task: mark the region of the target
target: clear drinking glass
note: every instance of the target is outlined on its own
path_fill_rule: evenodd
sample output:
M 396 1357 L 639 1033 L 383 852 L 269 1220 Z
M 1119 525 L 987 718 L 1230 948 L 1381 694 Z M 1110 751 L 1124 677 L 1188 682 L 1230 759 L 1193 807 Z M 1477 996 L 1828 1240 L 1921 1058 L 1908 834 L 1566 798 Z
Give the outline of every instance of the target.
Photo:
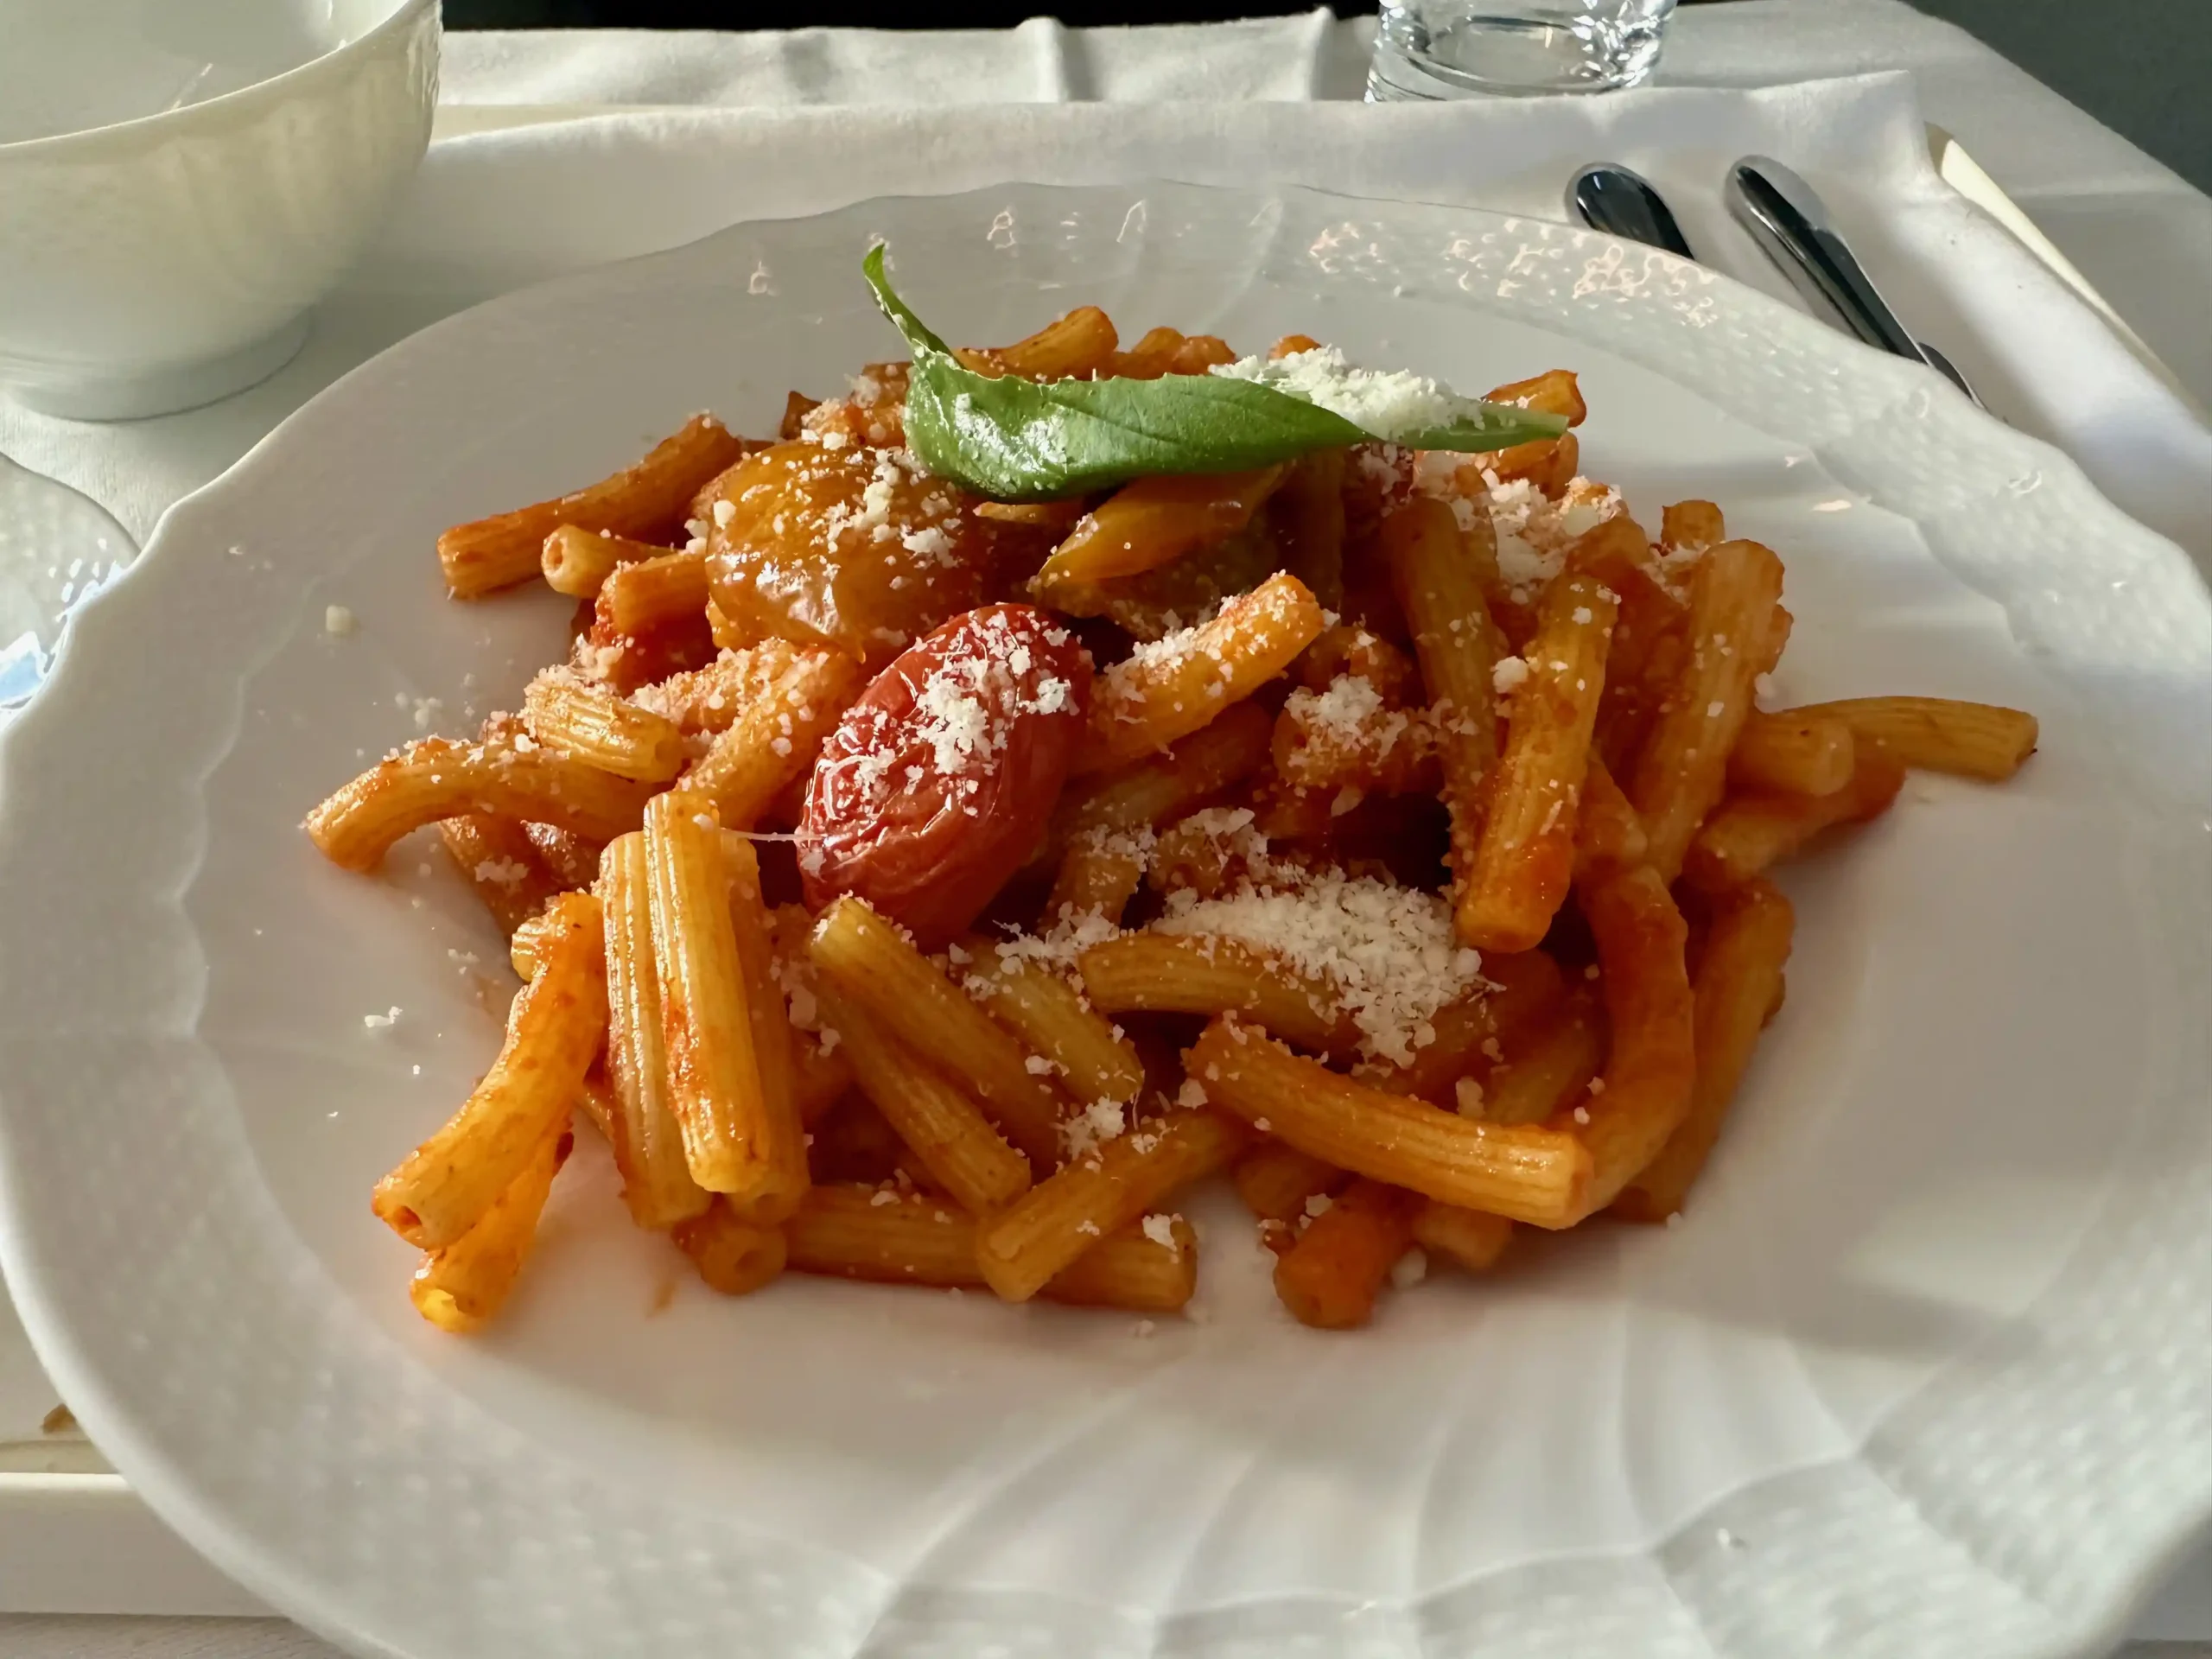
M 1645 78 L 1657 61 L 1663 32 L 1677 0 L 1382 0 L 1379 31 L 1366 92 L 1370 101 L 1442 99 L 1482 93 L 1533 93 L 1610 90 L 1633 86 Z

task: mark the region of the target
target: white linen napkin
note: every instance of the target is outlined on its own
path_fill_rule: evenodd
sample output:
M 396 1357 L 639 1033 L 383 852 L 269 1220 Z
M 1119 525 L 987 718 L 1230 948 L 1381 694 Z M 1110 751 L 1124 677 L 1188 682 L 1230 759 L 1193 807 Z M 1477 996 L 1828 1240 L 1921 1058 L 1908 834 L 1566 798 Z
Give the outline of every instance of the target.
M 1070 29 L 1048 16 L 1032 17 L 1012 29 L 920 31 L 817 28 L 745 31 L 620 29 L 456 32 L 445 37 L 441 97 L 460 104 L 678 105 L 758 108 L 831 104 L 900 107 L 973 104 L 983 96 L 1000 103 L 1304 100 L 1362 97 L 1373 33 L 1372 18 L 1340 20 L 1322 7 L 1300 15 L 1201 24 Z
M 58 422 L 0 404 L 0 451 L 86 490 L 141 538 L 166 505 L 219 472 L 309 394 L 392 340 L 460 307 L 543 276 L 687 241 L 739 219 L 811 213 L 876 194 L 945 193 L 1012 179 L 1073 183 L 1161 177 L 1202 183 L 1294 182 L 1360 195 L 1478 205 L 1558 219 L 1567 175 L 1594 158 L 1627 162 L 1660 186 L 1707 261 L 1786 299 L 1789 291 L 1725 217 L 1716 188 L 1726 163 L 1751 150 L 1786 159 L 1821 190 L 1909 324 L 1948 353 L 1999 415 L 2065 448 L 2117 503 L 2212 565 L 2212 435 L 2048 270 L 1934 176 L 1910 77 L 1886 73 L 1748 91 L 1658 87 L 1615 96 L 1382 107 L 1338 103 L 1023 104 L 926 108 L 682 109 L 621 114 L 462 137 L 435 144 L 410 197 L 346 289 L 323 308 L 303 356 L 264 386 L 205 410 L 109 428 Z

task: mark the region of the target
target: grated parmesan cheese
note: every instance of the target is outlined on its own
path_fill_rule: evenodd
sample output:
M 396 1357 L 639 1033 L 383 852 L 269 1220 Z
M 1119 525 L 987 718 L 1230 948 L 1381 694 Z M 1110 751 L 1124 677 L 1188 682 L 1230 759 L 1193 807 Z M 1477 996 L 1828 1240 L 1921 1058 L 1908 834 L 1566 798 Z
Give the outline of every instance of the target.
M 1233 893 L 1203 900 L 1185 888 L 1171 894 L 1157 929 L 1173 935 L 1229 937 L 1281 957 L 1294 969 L 1327 983 L 1361 1035 L 1360 1049 L 1366 1058 L 1404 1065 L 1434 1036 L 1431 1020 L 1437 1009 L 1480 986 L 1480 954 L 1457 943 L 1447 903 L 1437 895 L 1370 877 L 1268 868 Z
M 1259 383 L 1337 414 L 1369 434 L 1387 439 L 1450 424 L 1471 413 L 1475 401 L 1460 397 L 1433 379 L 1408 372 L 1366 370 L 1352 365 L 1338 348 L 1324 346 L 1274 359 L 1249 357 L 1211 370 L 1217 376 Z
M 1174 1217 L 1167 1214 L 1156 1212 L 1145 1217 L 1141 1224 L 1141 1230 L 1145 1236 L 1161 1247 L 1173 1250 L 1179 1249 L 1173 1230 Z
M 1101 1143 L 1120 1138 L 1127 1126 L 1122 1105 L 1103 1097 L 1090 1103 L 1059 1127 L 1068 1157 L 1072 1160 L 1093 1153 Z

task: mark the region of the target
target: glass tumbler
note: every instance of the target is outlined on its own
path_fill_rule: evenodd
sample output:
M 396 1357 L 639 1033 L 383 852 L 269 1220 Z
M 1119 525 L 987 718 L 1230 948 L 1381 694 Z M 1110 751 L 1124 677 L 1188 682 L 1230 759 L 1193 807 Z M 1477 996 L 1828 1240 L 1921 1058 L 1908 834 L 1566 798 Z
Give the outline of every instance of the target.
M 1488 93 L 1522 94 L 1608 90 L 1632 86 L 1646 78 L 1657 60 L 1663 32 L 1677 0 L 1381 0 L 1380 26 L 1366 92 L 1370 101 L 1427 100 Z

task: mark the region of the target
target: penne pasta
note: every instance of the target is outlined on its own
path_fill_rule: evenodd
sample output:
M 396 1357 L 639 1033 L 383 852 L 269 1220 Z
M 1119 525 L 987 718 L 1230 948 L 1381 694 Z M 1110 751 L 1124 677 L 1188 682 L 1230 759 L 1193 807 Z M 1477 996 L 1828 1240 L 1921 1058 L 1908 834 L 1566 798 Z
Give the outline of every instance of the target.
M 1280 572 L 1250 592 L 1231 599 L 1212 621 L 1159 641 L 1101 674 L 1095 688 L 1090 738 L 1073 767 L 1079 774 L 1107 770 L 1147 756 L 1204 728 L 1227 707 L 1247 697 L 1287 666 L 1319 633 L 1325 623 L 1319 605 L 1296 578 Z
M 955 956 L 963 988 L 1033 1053 L 1052 1063 L 1077 1101 L 1125 1103 L 1135 1098 L 1145 1083 L 1142 1062 L 1120 1027 L 1103 1017 L 1065 978 L 1039 964 L 1014 955 L 1001 955 L 988 940 L 970 935 L 957 949 L 969 959 L 963 964 Z
M 480 1219 L 452 1243 L 427 1253 L 409 1286 L 410 1298 L 421 1316 L 441 1329 L 454 1333 L 472 1333 L 486 1325 L 504 1307 L 532 1250 L 538 1223 L 554 1178 L 567 1157 L 574 1141 L 563 1122 L 543 1141 L 512 1181 Z
M 526 833 L 541 861 L 552 872 L 556 884 L 563 891 L 582 890 L 594 885 L 605 842 L 542 823 L 525 824 Z
M 1727 538 L 1721 509 L 1711 501 L 1692 499 L 1663 507 L 1660 541 L 1667 548 L 1679 551 L 1704 550 Z
M 1558 416 L 1559 435 L 1473 454 L 1373 442 L 1307 449 L 1289 422 L 1238 473 L 1120 472 L 1109 454 L 1053 455 L 1052 410 L 1082 404 L 1165 452 L 1199 404 L 1236 353 L 1223 338 L 1154 327 L 1127 346 L 1103 309 L 1080 305 L 1014 345 L 951 353 L 997 386 L 990 409 L 954 409 L 913 363 L 872 362 L 827 403 L 790 393 L 776 445 L 737 440 L 705 416 L 600 485 L 446 531 L 438 555 L 454 594 L 472 599 L 537 575 L 574 602 L 565 656 L 469 742 L 432 737 L 400 748 L 315 806 L 302 827 L 334 864 L 365 874 L 429 824 L 501 929 L 521 986 L 497 1060 L 455 1114 L 377 1185 L 374 1213 L 424 1253 L 411 1295 L 442 1329 L 480 1330 L 516 1284 L 578 1114 L 606 1139 L 633 1221 L 666 1234 L 713 1289 L 744 1295 L 794 1271 L 1152 1313 L 1183 1310 L 1198 1284 L 1195 1231 L 1161 1207 L 1183 1185 L 1221 1171 L 1253 1214 L 1285 1308 L 1314 1329 L 1354 1328 L 1436 1262 L 1487 1273 L 1521 1228 L 1672 1217 L 1710 1155 L 1763 1027 L 1780 1007 L 1795 918 L 1765 872 L 1825 831 L 1886 812 L 1912 766 L 1998 781 L 2017 772 L 2039 734 L 2024 711 L 1930 697 L 1861 697 L 1769 713 L 1753 706 L 1794 635 L 1780 560 L 1696 498 L 1668 505 L 1654 538 L 1608 485 L 1580 476 L 1585 397 L 1564 367 L 1495 387 L 1491 399 Z M 1285 386 L 1346 366 L 1306 334 L 1277 340 Z M 930 340 L 886 289 L 878 249 L 867 273 L 925 367 Z M 1028 410 L 988 469 L 960 453 Z M 1017 500 L 982 500 L 957 482 L 990 472 Z
M 998 348 L 958 348 L 955 353 L 963 365 L 988 376 L 1010 375 L 1040 380 L 1087 377 L 1109 362 L 1118 344 L 1118 335 L 1108 315 L 1094 305 L 1077 308 L 1014 345 Z
M 1553 958 L 1540 951 L 1485 957 L 1482 969 L 1487 986 L 1474 995 L 1444 1005 L 1431 1017 L 1431 1040 L 1415 1049 L 1410 1065 L 1363 1073 L 1363 1079 L 1387 1091 L 1416 1096 L 1440 1104 L 1456 1104 L 1455 1083 L 1471 1072 L 1486 1069 L 1504 1052 L 1503 1045 L 1517 1044 L 1522 1033 L 1548 1017 L 1567 995 L 1564 977 Z
M 448 588 L 457 599 L 476 598 L 541 574 L 543 543 L 563 524 L 593 532 L 604 530 L 644 541 L 663 540 L 680 531 L 696 491 L 743 456 L 747 446 L 709 416 L 699 415 L 633 466 L 588 487 L 545 502 L 447 530 L 438 539 L 437 552 Z
M 1262 1141 L 1237 1161 L 1232 1173 L 1233 1184 L 1249 1209 L 1260 1220 L 1288 1223 L 1307 1214 L 1312 1200 L 1332 1194 L 1352 1179 L 1344 1172 L 1281 1141 L 1270 1139 Z
M 1764 1026 L 1779 1001 L 1795 925 L 1790 902 L 1771 883 L 1757 879 L 1717 903 L 1707 932 L 1694 985 L 1695 1075 L 1689 1112 L 1658 1154 L 1613 1203 L 1613 1211 L 1633 1221 L 1662 1222 L 1678 1211 L 1712 1150 Z
M 1773 864 L 1796 853 L 1827 828 L 1869 821 L 1888 810 L 1903 787 L 1905 769 L 1879 746 L 1869 745 L 1860 753 L 1850 780 L 1844 788 L 1827 796 L 1747 796 L 1726 802 L 1707 822 L 1693 842 L 1682 869 L 1689 885 L 1708 892 L 1721 892 L 1750 880 Z
M 1032 1185 L 1029 1163 L 955 1084 L 891 1036 L 876 1020 L 840 993 L 823 988 L 823 1014 L 840 1036 L 838 1052 L 844 1055 L 859 1087 L 937 1185 L 963 1209 L 980 1213 L 993 1211 L 1017 1198 Z
M 1729 759 L 1727 775 L 1730 787 L 1737 791 L 1811 796 L 1829 795 L 1849 784 L 1856 757 L 1853 729 L 1844 721 L 1796 711 L 1772 714 L 1754 710 L 1750 714 Z
M 1412 1244 L 1414 1215 L 1425 1201 L 1416 1194 L 1362 1177 L 1333 1197 L 1276 1262 L 1273 1280 L 1280 1300 L 1300 1323 L 1320 1329 L 1348 1329 L 1368 1324 L 1381 1288 Z
M 1573 874 L 1580 804 L 1618 601 L 1594 578 L 1575 575 L 1555 582 L 1544 597 L 1537 626 L 1509 705 L 1507 741 L 1491 782 L 1480 841 L 1459 896 L 1455 921 L 1459 938 L 1478 948 L 1509 953 L 1530 950 L 1541 942 L 1567 893 Z
M 539 743 L 569 753 L 580 761 L 616 776 L 649 784 L 671 782 L 683 767 L 685 757 L 682 732 L 671 721 L 563 671 L 539 675 L 525 691 L 523 717 L 531 736 Z
M 1481 1081 L 1478 1099 L 1481 1118 L 1501 1124 L 1543 1122 L 1586 1105 L 1590 1084 L 1599 1075 L 1605 1061 L 1605 1034 L 1599 1009 L 1590 996 L 1578 993 L 1568 997 L 1546 1021 L 1529 1029 Z
M 1071 918 L 1090 914 L 1117 925 L 1142 883 L 1147 865 L 1141 837 L 1123 832 L 1089 830 L 1069 839 L 1045 908 L 1047 915 Z
M 1174 745 L 1165 753 L 1081 783 L 1071 782 L 1056 814 L 1052 842 L 1064 848 L 1083 835 L 1138 830 L 1169 823 L 1260 768 L 1268 758 L 1272 722 L 1264 709 L 1242 702 L 1224 710 L 1213 721 Z
M 693 1178 L 672 1097 L 658 967 L 652 929 L 652 872 L 643 832 L 632 832 L 610 842 L 603 856 L 599 892 L 604 918 L 609 1020 L 607 1046 L 608 1084 L 615 1103 L 615 1132 L 609 1136 L 621 1181 L 623 1199 L 638 1226 L 664 1230 L 705 1211 L 711 1195 Z
M 1503 641 L 1491 614 L 1480 575 L 1482 556 L 1470 556 L 1457 521 L 1445 502 L 1417 495 L 1383 518 L 1381 550 L 1409 629 L 1428 697 L 1443 779 L 1443 797 L 1451 817 L 1452 868 L 1463 887 L 1476 868 L 1484 818 L 1485 782 L 1499 758 L 1494 673 L 1503 652 Z M 1487 514 L 1482 514 L 1464 539 L 1494 568 L 1493 531 Z
M 781 1230 L 741 1219 L 726 1198 L 718 1194 L 705 1212 L 676 1224 L 671 1236 L 679 1249 L 691 1261 L 704 1282 L 721 1294 L 734 1296 L 748 1294 L 772 1281 L 784 1271 L 787 1260 L 787 1243 Z
M 1226 1016 L 1211 1021 L 1185 1058 L 1190 1076 L 1211 1103 L 1325 1162 L 1450 1203 L 1485 1210 L 1546 1228 L 1564 1227 L 1588 1212 L 1592 1169 L 1592 1154 L 1573 1135 L 1544 1126 L 1502 1126 L 1475 1121 L 1421 1101 L 1374 1089 L 1294 1054 L 1263 1033 Z
M 1802 707 L 1787 712 L 1793 717 L 1832 720 L 1846 725 L 1859 741 L 1879 748 L 1906 766 L 1996 781 L 2009 779 L 2037 747 L 2040 732 L 2036 717 L 2022 711 L 1988 704 L 1936 698 L 1896 696 L 1853 699 Z
M 1229 1164 L 1249 1141 L 1243 1125 L 1208 1110 L 1174 1112 L 1164 1119 L 1141 1123 L 1066 1164 L 978 1230 L 976 1259 L 992 1291 L 1007 1301 L 1027 1301 L 1102 1239 L 1139 1223 L 1147 1213 L 1187 1185 Z
M 511 935 L 562 888 L 536 852 L 524 826 L 515 819 L 495 814 L 469 813 L 438 821 L 439 837 L 449 857 L 500 927 Z
M 1343 484 L 1349 452 L 1343 449 L 1325 449 L 1308 454 L 1291 464 L 1282 484 L 1268 506 L 1268 523 L 1280 546 L 1283 569 L 1298 579 L 1325 610 L 1341 610 L 1344 604 L 1344 553 L 1346 524 Z
M 1137 575 L 1172 562 L 1195 549 L 1241 532 L 1283 481 L 1289 467 L 1278 464 L 1250 472 L 1217 475 L 1191 474 L 1150 477 L 1123 486 L 1082 518 L 1046 561 L 1034 581 L 1034 591 L 1049 601 L 1058 587 Z
M 1599 1090 L 1568 1120 L 1554 1117 L 1561 1128 L 1571 1120 L 1574 1134 L 1588 1149 L 1592 1175 L 1574 1220 L 1605 1207 L 1653 1160 L 1688 1113 L 1695 1066 L 1693 1004 L 1684 960 L 1687 928 L 1662 879 L 1647 866 L 1587 890 L 1581 896 L 1582 908 L 1598 946 L 1610 1032 L 1610 1052 Z
M 824 980 L 953 1082 L 973 1092 L 1007 1137 L 1039 1171 L 1052 1170 L 1061 1154 L 1062 1095 L 1045 1078 L 1030 1071 L 1023 1048 L 891 925 L 857 899 L 848 897 L 833 903 L 817 923 L 810 945 L 812 962 Z
M 478 1223 L 523 1173 L 569 1112 L 606 1030 L 607 1009 L 599 902 L 587 894 L 566 894 L 554 900 L 550 913 L 556 921 L 538 957 L 538 971 L 514 998 L 500 1054 L 455 1116 L 377 1185 L 372 1204 L 375 1213 L 411 1245 L 434 1251 L 453 1244 Z
M 725 830 L 720 832 L 729 913 L 763 1103 L 763 1136 L 767 1156 L 780 1166 L 779 1184 L 803 1189 L 807 1181 L 804 1121 L 798 1094 L 797 1037 L 785 993 L 778 981 L 772 921 L 764 902 L 760 869 L 753 842 L 741 835 Z
M 798 652 L 761 696 L 743 709 L 715 738 L 711 747 L 683 778 L 682 788 L 712 803 L 728 829 L 752 829 L 781 791 L 810 769 L 823 742 L 862 686 L 860 664 L 841 653 L 819 648 Z
M 1585 884 L 1642 864 L 1648 855 L 1649 841 L 1641 820 L 1601 758 L 1594 753 L 1590 755 L 1575 829 L 1573 880 Z
M 1108 1013 L 1240 1014 L 1283 1040 L 1325 1052 L 1348 1053 L 1357 1043 L 1357 1027 L 1335 1007 L 1334 995 L 1325 982 L 1303 976 L 1279 957 L 1233 939 L 1141 932 L 1121 936 L 1089 948 L 1078 957 L 1077 970 L 1094 1007 Z
M 1722 798 L 1730 753 L 1750 713 L 1752 678 L 1764 669 L 1751 646 L 1767 634 L 1777 610 L 1782 584 L 1781 562 L 1756 542 L 1731 541 L 1710 549 L 1700 560 L 1691 582 L 1688 658 L 1658 715 L 1625 787 L 1647 830 L 1649 862 L 1666 881 L 1674 880 L 1699 825 Z
M 610 1146 L 620 1131 L 618 1122 L 620 1109 L 602 1065 L 595 1061 L 579 1087 L 576 1107 Z
M 1587 417 L 1587 405 L 1579 390 L 1578 376 L 1567 370 L 1550 370 L 1534 377 L 1498 385 L 1485 394 L 1485 401 L 1509 404 L 1566 417 L 1571 427 L 1581 424 Z
M 621 564 L 661 556 L 670 550 L 664 546 L 563 524 L 546 537 L 540 553 L 541 569 L 548 586 L 559 594 L 584 600 L 595 599 L 607 577 Z
M 506 741 L 470 745 L 434 737 L 416 741 L 350 782 L 315 807 L 303 825 L 313 842 L 333 862 L 355 871 L 372 871 L 397 841 L 431 823 L 473 813 L 546 823 L 602 840 L 637 827 L 645 809 L 645 788 L 556 751 L 534 746 L 525 750 Z
M 1390 708 L 1366 680 L 1346 675 L 1319 695 L 1302 690 L 1292 693 L 1276 721 L 1272 747 L 1275 775 L 1290 786 L 1335 794 L 1344 788 L 1384 794 L 1436 793 L 1440 778 L 1435 728 L 1426 710 Z
M 1176 354 L 1184 344 L 1185 335 L 1172 327 L 1160 327 L 1148 330 L 1132 348 L 1116 352 L 1109 361 L 1108 372 L 1116 377 L 1141 379 L 1155 379 L 1172 371 Z
M 671 1108 L 680 1131 L 691 1177 L 702 1189 L 722 1194 L 735 1218 L 759 1226 L 774 1225 L 794 1209 L 805 1187 L 785 1139 L 797 1121 L 774 1110 L 766 1097 L 730 907 L 721 837 L 707 802 L 683 791 L 656 796 L 647 810 L 644 844 L 650 874 L 652 934 L 660 989 Z
M 1440 1257 L 1469 1272 L 1484 1272 L 1495 1265 L 1511 1241 L 1514 1224 L 1504 1217 L 1428 1199 L 1423 1201 L 1413 1217 L 1413 1239 L 1433 1258 Z
M 677 672 L 658 682 L 639 687 L 632 696 L 632 702 L 672 721 L 687 736 L 724 731 L 749 708 L 768 696 L 781 677 L 804 657 L 818 649 L 778 639 L 737 650 L 722 650 L 712 661 L 698 668 Z
M 791 1270 L 880 1282 L 954 1287 L 982 1287 L 986 1282 L 977 1258 L 976 1219 L 944 1199 L 849 1185 L 817 1188 L 786 1228 Z M 1102 1238 L 1043 1287 L 1039 1294 L 1046 1300 L 1151 1313 L 1173 1313 L 1185 1306 L 1196 1289 L 1198 1254 L 1195 1237 L 1188 1224 L 1177 1217 L 1169 1223 L 1166 1243 L 1134 1227 Z
M 625 564 L 610 573 L 597 593 L 599 612 L 617 634 L 634 637 L 703 615 L 709 593 L 709 571 L 703 551 L 677 551 Z

